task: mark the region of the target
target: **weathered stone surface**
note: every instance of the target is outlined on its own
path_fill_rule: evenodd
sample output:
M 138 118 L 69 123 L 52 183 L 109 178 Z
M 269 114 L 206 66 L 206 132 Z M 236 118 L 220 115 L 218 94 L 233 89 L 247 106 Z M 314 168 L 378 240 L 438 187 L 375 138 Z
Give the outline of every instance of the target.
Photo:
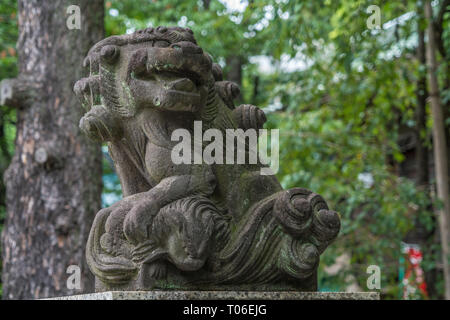
M 84 63 L 90 67 L 90 76 L 76 82 L 74 89 L 87 111 L 79 125 L 90 138 L 107 143 L 122 187 L 124 198 L 113 205 L 97 213 L 87 245 L 86 254 L 91 271 L 96 275 L 96 291 L 169 289 L 176 290 L 282 290 L 313 291 L 317 289 L 316 274 L 320 255 L 340 231 L 340 221 L 337 213 L 330 210 L 322 197 L 301 187 L 284 191 L 274 175 L 261 175 L 262 163 L 249 164 L 193 163 L 175 164 L 171 159 L 172 152 L 178 141 L 171 140 L 176 129 L 183 129 L 195 138 L 195 122 L 201 121 L 203 131 L 213 128 L 225 136 L 233 129 L 256 130 L 261 128 L 266 120 L 264 112 L 255 106 L 249 105 L 234 106 L 233 99 L 240 94 L 237 85 L 223 80 L 220 66 L 212 62 L 212 58 L 198 46 L 190 29 L 177 27 L 158 27 L 138 31 L 128 35 L 110 37 L 99 42 L 90 51 Z M 256 147 L 249 142 L 242 144 L 247 160 Z
M 301 292 L 283 291 L 279 292 L 249 291 L 109 291 L 90 294 L 77 295 L 48 299 L 51 300 L 379 300 L 381 295 L 377 292 L 357 292 L 353 293 L 341 292 Z

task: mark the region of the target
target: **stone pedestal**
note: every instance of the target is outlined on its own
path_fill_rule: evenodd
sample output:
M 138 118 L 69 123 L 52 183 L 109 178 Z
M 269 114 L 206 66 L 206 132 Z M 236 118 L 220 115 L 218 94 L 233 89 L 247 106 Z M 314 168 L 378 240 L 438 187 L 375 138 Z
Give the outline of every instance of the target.
M 354 293 L 338 292 L 312 292 L 276 291 L 269 292 L 247 291 L 108 291 L 96 293 L 52 298 L 48 300 L 380 300 L 380 294 L 377 292 L 358 292 Z

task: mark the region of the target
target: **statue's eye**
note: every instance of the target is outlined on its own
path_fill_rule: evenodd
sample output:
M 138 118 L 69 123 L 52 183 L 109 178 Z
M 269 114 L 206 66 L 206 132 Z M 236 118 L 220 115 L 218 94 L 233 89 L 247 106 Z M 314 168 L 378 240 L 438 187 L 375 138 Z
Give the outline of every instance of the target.
M 170 43 L 167 41 L 163 40 L 159 40 L 154 43 L 154 47 L 159 47 L 164 48 L 169 47 Z

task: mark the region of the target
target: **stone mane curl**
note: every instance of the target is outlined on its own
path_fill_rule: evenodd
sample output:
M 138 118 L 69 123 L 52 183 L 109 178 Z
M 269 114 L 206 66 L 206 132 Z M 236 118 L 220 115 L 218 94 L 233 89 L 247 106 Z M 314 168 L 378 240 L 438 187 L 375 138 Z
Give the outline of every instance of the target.
M 199 119 L 203 121 L 203 130 L 214 127 L 222 130 L 235 127 L 232 117 L 238 128 L 248 129 L 250 128 L 261 129 L 265 121 L 264 113 L 259 108 L 249 105 L 242 105 L 236 108 L 234 101 L 240 94 L 240 88 L 236 83 L 229 81 L 224 81 L 222 69 L 219 64 L 213 62 L 212 56 L 204 51 L 198 46 L 192 30 L 188 28 L 160 26 L 156 28 L 148 28 L 129 34 L 109 37 L 99 42 L 92 47 L 83 63 L 85 67 L 90 67 L 90 76 L 80 80 L 75 84 L 74 91 L 80 97 L 82 105 L 89 111 L 80 123 L 80 127 L 93 139 L 106 141 L 120 137 L 120 118 L 129 118 L 134 116 L 137 111 L 132 97 L 126 85 L 117 81 L 115 66 L 120 55 L 119 47 L 131 44 L 147 43 L 154 47 L 165 48 L 169 47 L 181 49 L 182 54 L 202 53 L 205 58 L 210 62 L 210 70 L 202 69 L 200 73 L 207 87 L 207 94 L 205 106 L 198 115 Z M 147 59 L 146 53 L 138 50 L 135 55 L 131 56 L 130 67 Z M 232 110 L 232 114 L 227 113 L 224 109 Z

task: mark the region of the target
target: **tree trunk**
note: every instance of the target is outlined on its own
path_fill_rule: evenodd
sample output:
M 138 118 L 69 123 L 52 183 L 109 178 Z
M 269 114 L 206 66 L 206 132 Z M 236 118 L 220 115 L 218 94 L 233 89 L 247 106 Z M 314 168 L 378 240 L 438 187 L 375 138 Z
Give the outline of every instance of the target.
M 237 55 L 233 55 L 231 56 L 226 58 L 227 74 L 225 78 L 229 81 L 231 81 L 237 84 L 238 84 L 242 91 L 241 85 L 242 87 L 242 70 L 243 60 L 241 56 Z M 235 100 L 236 105 L 238 105 L 243 102 L 242 101 L 242 93 L 240 93 L 238 97 Z
M 5 175 L 7 211 L 5 226 L 2 237 L 3 247 L 3 299 L 25 299 L 58 296 L 93 291 L 93 278 L 86 266 L 84 250 L 88 234 L 94 215 L 101 207 L 101 146 L 91 142 L 79 132 L 78 123 L 82 113 L 72 89 L 75 81 L 82 77 L 82 61 L 89 48 L 103 37 L 103 0 L 18 0 L 19 38 L 18 43 L 19 77 L 11 81 L 12 95 L 6 104 L 17 107 L 17 129 L 15 154 Z M 68 276 L 67 269 L 71 264 L 81 268 L 81 288 L 77 289 L 74 281 L 75 288 L 69 289 L 67 285 Z M 81 29 L 69 29 L 66 21 L 75 11 L 66 12 L 70 5 L 80 6 Z
M 429 158 L 428 160 L 429 151 L 426 139 L 423 134 L 426 130 L 426 106 L 427 92 L 426 73 L 421 71 L 417 84 L 417 105 L 415 117 L 416 121 L 417 146 L 416 153 L 416 169 L 417 173 L 416 180 L 416 184 L 424 188 L 427 193 L 429 192 L 428 188 L 429 182 Z M 418 45 L 417 54 L 420 65 L 426 68 L 425 39 L 424 32 L 419 25 L 418 30 Z
M 426 64 L 425 32 L 422 26 L 424 21 L 423 4 L 418 5 L 418 14 L 420 18 L 418 25 L 418 38 L 417 57 L 420 64 L 420 72 L 416 90 L 417 104 L 415 115 L 416 124 L 415 128 L 416 136 L 416 150 L 415 169 L 416 173 L 415 180 L 417 186 L 426 194 L 427 198 L 431 198 L 430 190 L 429 163 L 429 148 L 427 143 L 426 128 L 426 123 L 427 119 L 426 108 L 428 93 L 427 91 Z M 433 248 L 436 241 L 436 229 L 433 224 L 432 230 L 427 230 L 425 226 L 421 223 L 418 217 L 415 223 L 415 229 L 413 232 L 415 239 L 412 243 L 418 243 L 423 249 L 424 258 L 432 261 L 435 256 L 435 251 L 427 248 Z M 438 270 L 435 267 L 425 271 L 425 280 L 427 285 L 427 289 L 429 297 L 435 297 L 439 295 L 436 287 L 436 278 Z M 433 213 L 433 208 L 431 204 L 426 209 Z
M 450 13 L 450 0 L 441 1 L 440 6 L 434 25 L 436 29 L 435 36 L 438 51 L 439 51 L 442 58 L 447 61 L 450 61 L 450 51 L 445 49 L 445 37 L 444 30 L 445 32 L 446 21 L 445 16 Z M 445 91 L 450 90 L 450 63 L 446 63 L 446 71 L 444 71 L 445 77 L 444 86 L 442 90 Z M 450 99 L 447 99 L 446 103 L 442 101 L 443 105 L 444 119 L 448 119 L 450 116 Z M 445 125 L 445 129 L 447 146 L 447 150 L 450 150 L 450 123 L 446 122 Z M 448 166 L 448 172 L 450 172 L 450 158 L 447 162 Z
M 210 4 L 211 0 L 203 0 L 203 8 L 204 6 L 205 10 L 209 10 L 210 6 Z
M 440 98 L 437 78 L 436 73 L 437 69 L 435 35 L 434 30 L 432 10 L 430 0 L 425 2 L 425 14 L 428 21 L 427 33 L 428 31 L 427 52 L 428 70 L 430 90 L 430 95 L 433 123 L 433 146 L 435 162 L 435 173 L 437 184 L 437 196 L 444 204 L 443 208 L 439 210 L 439 220 L 441 243 L 443 263 L 445 287 L 445 298 L 450 301 L 450 277 L 449 254 L 449 244 L 450 240 L 449 235 L 450 205 L 448 179 L 447 148 L 444 125 L 444 117 Z

